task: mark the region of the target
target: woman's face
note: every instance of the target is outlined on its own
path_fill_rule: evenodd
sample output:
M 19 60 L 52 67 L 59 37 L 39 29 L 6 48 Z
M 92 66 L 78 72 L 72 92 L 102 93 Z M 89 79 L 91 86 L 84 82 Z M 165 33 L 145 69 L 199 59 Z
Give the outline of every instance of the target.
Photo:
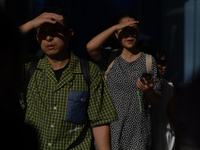
M 119 40 L 121 44 L 121 46 L 127 49 L 131 49 L 135 47 L 139 37 L 139 28 L 137 24 L 134 24 L 134 25 L 126 27 L 117 31 L 116 36 Z M 128 17 L 124 18 L 122 18 L 119 23 L 124 23 L 130 21 L 136 21 L 135 19 Z
M 157 64 L 159 71 L 160 75 L 163 77 L 164 77 L 166 70 L 166 66 L 167 68 L 166 63 L 166 57 L 164 54 L 158 61 L 157 59 Z

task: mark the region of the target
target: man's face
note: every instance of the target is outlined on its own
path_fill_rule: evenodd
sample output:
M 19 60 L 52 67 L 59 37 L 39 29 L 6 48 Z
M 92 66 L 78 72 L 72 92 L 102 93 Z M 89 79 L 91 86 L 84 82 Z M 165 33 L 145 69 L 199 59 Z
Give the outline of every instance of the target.
M 38 41 L 40 44 L 41 48 L 46 55 L 50 57 L 54 57 L 61 56 L 67 52 L 68 50 L 68 44 L 70 39 L 73 34 L 73 30 L 71 29 L 67 29 L 64 24 L 63 21 L 57 21 L 56 24 L 46 23 L 40 26 L 41 27 L 37 29 L 37 35 L 36 37 Z
M 122 29 L 117 31 L 116 36 L 119 40 L 122 46 L 125 48 L 129 49 L 134 47 L 134 45 L 135 47 L 139 37 L 139 29 L 136 23 L 135 25 L 126 27 Z M 132 18 L 126 17 L 127 18 L 122 18 L 120 21 L 120 23 L 122 23 L 130 21 L 136 21 L 136 20 Z
M 157 61 L 157 65 L 159 70 L 159 74 L 160 73 L 162 77 L 164 77 L 166 70 L 166 58 L 167 57 L 163 56 L 158 60 Z

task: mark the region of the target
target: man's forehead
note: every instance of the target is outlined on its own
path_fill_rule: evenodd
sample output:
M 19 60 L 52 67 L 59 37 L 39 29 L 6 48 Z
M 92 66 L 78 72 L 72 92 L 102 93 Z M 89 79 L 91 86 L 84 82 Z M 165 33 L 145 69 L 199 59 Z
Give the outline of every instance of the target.
M 56 24 L 49 23 L 45 23 L 43 24 L 39 27 L 40 29 L 45 28 L 45 29 L 48 28 L 57 28 L 66 29 L 65 25 L 62 23 L 62 24 L 58 22 L 54 23 Z

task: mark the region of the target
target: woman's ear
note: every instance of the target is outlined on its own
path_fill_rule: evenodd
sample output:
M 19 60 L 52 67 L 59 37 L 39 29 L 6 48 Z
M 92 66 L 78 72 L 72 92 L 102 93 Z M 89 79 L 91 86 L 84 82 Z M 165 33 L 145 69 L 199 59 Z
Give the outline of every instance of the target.
M 118 39 L 119 38 L 117 30 L 115 33 L 115 37 Z
M 39 43 L 38 35 L 36 35 L 36 38 Z

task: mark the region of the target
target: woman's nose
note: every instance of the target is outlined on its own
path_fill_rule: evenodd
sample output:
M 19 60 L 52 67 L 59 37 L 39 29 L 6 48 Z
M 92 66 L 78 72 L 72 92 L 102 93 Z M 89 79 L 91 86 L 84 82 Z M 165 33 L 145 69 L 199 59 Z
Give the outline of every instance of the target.
M 46 38 L 47 41 L 49 41 L 53 40 L 53 37 L 49 35 L 47 35 Z

